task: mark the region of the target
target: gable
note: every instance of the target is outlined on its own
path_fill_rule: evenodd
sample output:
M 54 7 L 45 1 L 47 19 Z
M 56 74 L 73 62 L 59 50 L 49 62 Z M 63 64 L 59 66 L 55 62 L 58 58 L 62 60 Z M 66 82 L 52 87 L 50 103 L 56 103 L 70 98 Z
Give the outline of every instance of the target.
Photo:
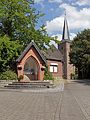
M 16 61 L 16 62 L 20 62 L 25 56 L 29 51 L 31 48 L 35 49 L 35 50 L 40 57 L 42 61 L 46 64 L 46 60 L 44 56 L 41 52 L 40 50 L 34 42 L 31 42 L 25 49 L 21 54 L 19 57 Z

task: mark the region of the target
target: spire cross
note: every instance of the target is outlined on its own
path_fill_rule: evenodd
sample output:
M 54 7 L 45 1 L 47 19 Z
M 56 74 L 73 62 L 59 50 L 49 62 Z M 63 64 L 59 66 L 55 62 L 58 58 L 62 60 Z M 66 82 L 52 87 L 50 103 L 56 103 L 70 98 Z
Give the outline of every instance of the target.
M 65 18 L 66 16 L 66 8 L 65 10 Z

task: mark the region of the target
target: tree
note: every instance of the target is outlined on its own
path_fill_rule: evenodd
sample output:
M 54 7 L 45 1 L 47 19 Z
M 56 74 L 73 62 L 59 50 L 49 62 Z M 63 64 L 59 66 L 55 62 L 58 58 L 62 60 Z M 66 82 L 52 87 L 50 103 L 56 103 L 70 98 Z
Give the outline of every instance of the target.
M 90 29 L 86 29 L 84 30 L 77 34 L 77 35 L 72 42 L 71 46 L 70 59 L 71 63 L 75 65 L 75 66 L 78 70 L 78 77 L 81 78 L 90 78 Z
M 10 69 L 16 69 L 14 68 L 13 67 L 14 63 L 16 59 L 20 53 L 21 47 L 22 47 L 19 43 L 18 41 L 10 41 L 10 38 L 6 36 L 2 36 L 4 37 L 0 37 L 0 72 L 3 72 Z
M 33 8 L 33 0 L 0 0 L 0 32 L 1 36 L 6 35 L 11 39 L 9 40 L 19 40 L 21 45 L 23 45 L 23 49 L 27 46 L 28 42 L 29 44 L 31 40 L 35 40 L 36 44 L 42 49 L 43 49 L 44 45 L 49 45 L 50 40 L 54 39 L 50 37 L 49 37 L 47 33 L 46 32 L 44 25 L 41 26 L 40 29 L 36 30 L 35 28 L 38 22 L 38 19 L 42 16 L 44 15 L 42 14 L 41 14 Z

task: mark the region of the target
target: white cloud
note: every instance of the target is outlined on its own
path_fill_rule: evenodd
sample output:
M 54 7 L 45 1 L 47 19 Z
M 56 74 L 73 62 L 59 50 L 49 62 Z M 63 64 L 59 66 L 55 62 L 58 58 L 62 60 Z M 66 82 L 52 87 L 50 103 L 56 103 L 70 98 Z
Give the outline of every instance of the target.
M 90 5 L 90 0 L 77 0 L 76 4 L 80 5 L 78 6 L 86 5 Z
M 56 34 L 51 36 L 53 37 L 57 36 L 57 40 L 61 41 L 62 39 L 62 34 Z
M 60 34 L 57 34 L 50 36 L 53 37 L 57 36 L 57 40 L 60 41 L 62 40 L 62 35 Z M 57 43 L 54 42 L 56 41 L 51 41 L 50 44 L 50 45 L 54 45 L 57 49 L 58 47 Z
M 69 25 L 70 29 L 79 29 L 90 28 L 90 8 L 84 8 L 79 11 L 79 10 L 76 9 L 78 8 L 69 5 L 67 4 L 62 4 L 61 7 L 64 7 L 62 8 L 66 9 L 67 13 L 67 18 L 69 22 L 70 26 Z
M 67 3 L 68 2 L 74 5 L 76 5 L 76 4 L 80 6 L 85 5 L 90 5 L 90 0 L 67 0 L 67 2 L 64 0 L 48 0 L 49 2 L 56 3 L 54 2 L 59 3 Z
M 57 36 L 57 40 L 61 41 L 62 39 L 62 34 L 56 34 L 51 36 L 53 37 Z M 77 35 L 74 33 L 70 33 L 70 40 L 74 40 L 72 39 Z
M 46 21 L 46 28 L 48 33 L 52 33 L 57 31 L 61 31 L 61 30 L 63 23 L 63 17 L 58 17 L 54 18 L 54 19 L 50 21 Z
M 74 33 L 70 33 L 70 40 L 74 40 L 72 39 L 77 35 Z
M 61 41 L 62 39 L 62 34 L 56 34 L 51 36 L 53 37 L 57 36 L 57 40 Z M 74 33 L 70 33 L 70 40 L 74 40 L 72 39 L 77 35 Z M 58 47 L 58 45 L 54 42 L 56 41 L 52 41 L 51 40 L 50 45 L 54 45 L 57 49 Z
M 78 30 L 76 31 L 83 30 L 85 28 L 90 28 L 90 8 L 83 8 L 80 10 L 79 11 L 76 7 L 72 6 L 68 5 L 70 4 L 64 4 L 60 5 L 61 10 L 62 9 L 66 9 L 67 13 L 67 20 L 69 24 L 69 29 L 72 30 Z M 48 21 L 46 23 L 46 28 L 48 33 L 50 34 L 56 32 L 60 32 L 58 31 L 62 32 L 63 23 L 64 17 L 65 16 L 60 16 L 53 19 L 54 20 Z
M 57 48 L 58 48 L 58 45 L 54 42 L 56 41 L 52 41 L 48 44 L 53 45 Z

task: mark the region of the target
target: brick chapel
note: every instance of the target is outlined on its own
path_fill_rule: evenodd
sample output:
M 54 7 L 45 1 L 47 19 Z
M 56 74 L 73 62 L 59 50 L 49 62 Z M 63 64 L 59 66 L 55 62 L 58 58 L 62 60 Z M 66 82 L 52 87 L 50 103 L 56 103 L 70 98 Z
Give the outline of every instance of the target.
M 60 44 L 58 44 L 58 48 L 54 47 L 52 48 L 54 49 L 49 49 L 45 52 L 41 51 L 37 45 L 36 45 L 34 41 L 31 42 L 25 49 L 19 57 L 16 62 L 17 62 L 17 70 L 18 78 L 21 74 L 23 76 L 23 80 L 27 81 L 36 80 L 42 80 L 40 81 L 44 80 L 44 70 L 46 66 L 47 65 L 50 72 L 52 73 L 53 77 L 57 77 L 61 79 L 71 79 L 71 75 L 74 71 L 74 68 L 72 64 L 70 64 L 69 56 L 70 48 L 70 44 L 71 42 L 69 37 L 69 33 L 67 21 L 66 17 L 65 15 L 64 21 L 63 32 L 62 36 L 62 40 Z

